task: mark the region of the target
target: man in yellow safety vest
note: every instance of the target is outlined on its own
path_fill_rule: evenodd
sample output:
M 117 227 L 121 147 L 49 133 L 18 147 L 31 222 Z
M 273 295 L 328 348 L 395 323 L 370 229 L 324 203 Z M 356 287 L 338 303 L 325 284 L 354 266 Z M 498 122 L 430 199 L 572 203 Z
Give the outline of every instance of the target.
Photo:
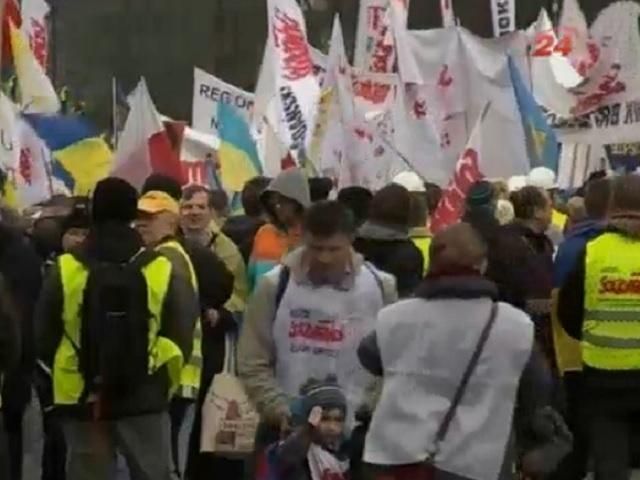
M 630 460 L 631 428 L 640 411 L 640 175 L 627 175 L 613 179 L 611 186 L 612 195 L 608 220 L 604 232 L 589 242 L 581 252 L 576 266 L 568 275 L 559 292 L 558 317 L 567 334 L 581 342 L 584 386 L 583 403 L 597 480 L 625 480 L 630 478 Z
M 54 404 L 63 420 L 63 429 L 68 448 L 67 480 L 111 479 L 117 451 L 127 460 L 132 480 L 155 479 L 168 480 L 172 478 L 170 459 L 170 436 L 167 412 L 171 395 L 178 388 L 184 359 L 191 356 L 194 326 L 198 313 L 198 304 L 187 280 L 176 273 L 167 259 L 145 248 L 141 238 L 131 226 L 137 215 L 137 191 L 122 179 L 108 178 L 97 184 L 93 197 L 91 227 L 87 239 L 75 253 L 62 255 L 49 272 L 36 308 L 36 337 L 38 357 L 53 365 Z

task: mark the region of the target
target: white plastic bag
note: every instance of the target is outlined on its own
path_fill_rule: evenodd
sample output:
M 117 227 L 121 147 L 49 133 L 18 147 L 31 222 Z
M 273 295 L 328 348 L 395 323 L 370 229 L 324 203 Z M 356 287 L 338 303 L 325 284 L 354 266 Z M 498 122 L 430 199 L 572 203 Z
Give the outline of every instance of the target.
M 235 340 L 232 335 L 227 335 L 225 339 L 225 360 L 222 372 L 214 377 L 202 407 L 201 452 L 214 453 L 224 456 L 242 456 L 253 453 L 255 437 L 259 416 L 246 394 L 243 386 L 236 375 L 236 349 Z

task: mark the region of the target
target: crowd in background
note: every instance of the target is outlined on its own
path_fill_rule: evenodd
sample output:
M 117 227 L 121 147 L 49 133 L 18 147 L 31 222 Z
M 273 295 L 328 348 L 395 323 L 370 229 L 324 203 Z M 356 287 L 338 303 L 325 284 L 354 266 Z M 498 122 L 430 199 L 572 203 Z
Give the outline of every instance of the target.
M 526 478 L 583 479 L 593 469 L 597 480 L 628 480 L 633 459 L 633 425 L 640 408 L 637 377 L 640 366 L 640 299 L 635 261 L 640 253 L 640 177 L 593 174 L 582 189 L 571 193 L 558 190 L 553 172 L 536 168 L 525 178 L 477 182 L 469 189 L 461 222 L 434 234 L 428 224 L 441 199 L 442 189 L 407 171 L 376 193 L 355 185 L 336 192 L 330 179 L 311 178 L 295 167 L 272 179 L 256 177 L 241 192 L 242 213 L 232 212 L 226 192 L 195 185 L 182 187 L 169 177 L 151 175 L 140 193 L 124 181 L 112 177 L 99 182 L 91 198 L 56 197 L 19 215 L 5 207 L 0 223 L 0 371 L 2 382 L 0 429 L 0 478 L 33 480 L 258 478 L 266 480 L 427 479 L 435 469 L 454 480 Z M 231 344 L 237 345 L 237 376 L 260 418 L 252 454 L 237 457 L 201 452 L 203 407 L 214 378 L 227 367 Z M 137 327 L 112 318 L 114 312 L 136 312 L 144 327 L 143 372 L 137 372 Z M 120 298 L 107 301 L 96 293 L 119 286 Z M 103 326 L 87 326 L 96 314 Z

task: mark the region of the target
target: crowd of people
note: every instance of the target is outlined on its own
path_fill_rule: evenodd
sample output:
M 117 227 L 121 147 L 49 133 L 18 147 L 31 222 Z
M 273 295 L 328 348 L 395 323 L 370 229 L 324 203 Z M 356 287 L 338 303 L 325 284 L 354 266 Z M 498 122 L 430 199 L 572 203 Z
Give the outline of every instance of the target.
M 0 478 L 15 480 L 199 480 L 204 478 L 275 480 L 410 480 L 429 477 L 456 480 L 558 479 L 583 480 L 591 471 L 597 480 L 629 480 L 636 456 L 634 439 L 640 399 L 640 176 L 595 174 L 576 192 L 559 191 L 552 170 L 536 168 L 525 178 L 476 182 L 468 192 L 460 223 L 432 233 L 428 222 L 440 203 L 442 189 L 406 171 L 375 193 L 358 186 L 335 191 L 330 179 L 306 177 L 303 171 L 292 167 L 273 179 L 258 177 L 248 182 L 241 194 L 242 214 L 231 213 L 227 193 L 198 185 L 183 186 L 159 173 L 148 178 L 140 192 L 120 178 L 100 180 L 90 198 L 56 197 L 19 215 L 6 207 L 0 211 Z M 231 455 L 205 447 L 212 386 L 222 373 L 236 376 L 250 406 L 233 406 L 233 421 L 251 409 L 260 421 L 227 424 L 251 430 L 250 450 Z

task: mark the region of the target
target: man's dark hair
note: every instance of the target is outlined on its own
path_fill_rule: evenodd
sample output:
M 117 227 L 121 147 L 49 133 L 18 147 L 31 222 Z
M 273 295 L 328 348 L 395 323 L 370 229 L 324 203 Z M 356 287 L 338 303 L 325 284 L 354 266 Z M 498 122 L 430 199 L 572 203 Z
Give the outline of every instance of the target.
M 584 201 L 586 212 L 588 217 L 594 219 L 602 219 L 606 216 L 610 207 L 611 199 L 611 183 L 609 179 L 605 178 L 601 178 L 587 182 Z
M 426 227 L 428 212 L 427 201 L 425 193 L 421 192 L 410 192 L 411 202 L 409 220 L 409 225 L 411 228 L 422 227 Z
M 228 216 L 229 212 L 229 198 L 226 191 L 219 189 L 209 191 L 209 202 L 212 209 L 222 217 Z
M 259 176 L 252 179 L 247 182 L 242 190 L 241 199 L 242 204 L 245 214 L 250 217 L 260 217 L 263 213 L 263 206 L 260 197 L 262 194 L 268 187 L 271 182 L 271 178 Z
M 355 235 L 355 227 L 352 213 L 343 205 L 337 201 L 322 201 L 314 204 L 308 209 L 305 215 L 303 226 L 304 232 L 316 237 L 327 238 L 339 234 L 350 236 Z
M 372 200 L 369 217 L 370 221 L 380 224 L 394 227 L 409 228 L 409 219 L 411 199 L 408 190 L 400 185 L 391 184 L 384 187 L 375 194 Z
M 357 186 L 353 186 L 351 187 L 347 187 L 339 191 L 338 196 L 338 201 L 343 205 L 350 210 L 353 215 L 356 227 L 362 225 L 367 219 L 369 215 L 370 206 L 373 196 L 372 192 L 365 187 Z
M 633 174 L 628 174 L 612 179 L 612 188 L 611 209 L 620 212 L 640 212 L 640 176 Z
M 442 197 L 443 193 L 442 188 L 436 184 L 429 182 L 425 182 L 424 185 L 425 185 L 427 205 L 428 212 L 431 216 L 435 212 Z
M 173 178 L 163 174 L 154 173 L 147 178 L 144 183 L 141 194 L 143 195 L 150 191 L 160 191 L 165 193 L 172 197 L 175 200 L 179 202 L 182 196 L 182 191 L 180 183 Z
M 333 182 L 330 178 L 324 177 L 313 177 L 308 180 L 310 192 L 310 198 L 312 203 L 319 202 L 317 201 L 327 200 L 333 187 Z
M 527 186 L 512 193 L 510 199 L 513 205 L 514 209 L 515 218 L 521 220 L 532 220 L 534 217 L 537 209 L 545 208 L 549 200 L 543 190 L 534 186 Z
M 207 203 L 209 208 L 214 209 L 214 207 L 212 199 L 211 192 L 207 187 L 200 185 L 192 185 L 185 188 L 182 192 L 182 200 L 188 201 L 192 200 L 194 196 L 200 193 L 205 193 L 207 197 Z

